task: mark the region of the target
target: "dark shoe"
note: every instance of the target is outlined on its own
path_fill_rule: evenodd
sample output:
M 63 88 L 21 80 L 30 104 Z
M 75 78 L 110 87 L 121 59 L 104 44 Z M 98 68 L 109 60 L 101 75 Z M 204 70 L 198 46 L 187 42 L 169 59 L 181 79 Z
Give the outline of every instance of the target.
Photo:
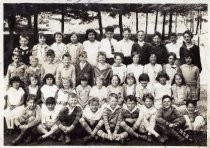
M 152 135 L 148 135 L 147 137 L 147 141 L 150 142 L 152 142 Z
M 141 139 L 147 141 L 147 136 L 142 134 L 139 134 L 138 137 L 138 139 Z
M 125 139 L 123 138 L 119 140 L 119 143 L 122 145 L 126 144 L 125 143 Z
M 169 132 L 180 142 L 184 142 L 185 140 L 185 139 L 180 133 L 179 135 L 179 131 L 178 133 L 175 129 L 169 129 Z
M 96 142 L 97 141 L 99 140 L 99 136 L 95 135 L 94 137 Z
M 71 142 L 71 140 L 69 136 L 67 134 L 65 137 L 65 142 L 66 144 L 70 144 Z
M 94 137 L 92 136 L 87 136 L 83 138 L 84 144 L 86 144 L 94 139 Z
M 126 137 L 125 140 L 127 142 L 131 141 L 131 138 L 130 137 Z
M 160 143 L 167 143 L 165 142 L 169 139 L 168 138 L 167 136 L 158 136 L 157 138 Z
M 44 138 L 42 136 L 37 139 L 37 143 L 41 144 L 44 140 Z
M 31 136 L 28 136 L 25 141 L 24 143 L 27 144 L 31 142 L 32 140 Z
M 59 143 L 60 142 L 64 141 L 64 135 L 62 133 L 61 135 L 58 139 Z

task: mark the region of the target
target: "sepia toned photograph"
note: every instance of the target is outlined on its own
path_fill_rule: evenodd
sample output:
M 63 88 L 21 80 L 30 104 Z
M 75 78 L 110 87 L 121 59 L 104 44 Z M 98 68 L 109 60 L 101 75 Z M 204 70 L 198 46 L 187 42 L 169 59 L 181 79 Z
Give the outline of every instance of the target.
M 170 4 L 152 3 L 3 3 L 3 71 L 4 76 L 3 127 L 4 146 L 107 146 L 207 146 L 207 105 L 208 69 L 207 65 L 208 43 L 208 4 L 191 3 L 187 4 L 179 3 Z

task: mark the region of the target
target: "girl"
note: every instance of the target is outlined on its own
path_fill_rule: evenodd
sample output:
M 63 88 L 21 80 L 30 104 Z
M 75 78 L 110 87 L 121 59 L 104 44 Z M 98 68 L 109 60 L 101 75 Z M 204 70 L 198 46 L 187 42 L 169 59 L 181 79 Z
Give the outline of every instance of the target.
M 41 88 L 41 97 L 42 103 L 46 104 L 45 103 L 47 98 L 51 97 L 55 97 L 58 91 L 58 88 L 55 84 L 55 79 L 53 75 L 51 74 L 46 74 L 43 80 L 44 84 Z
M 173 79 L 175 74 L 176 74 L 178 69 L 177 65 L 175 65 L 176 55 L 175 53 L 171 52 L 168 54 L 168 64 L 164 65 L 163 67 L 163 71 L 167 73 L 169 77 L 169 79 L 168 83 L 171 84 L 172 80 Z
M 61 81 L 62 83 L 62 87 L 61 87 L 56 95 L 55 100 L 56 98 L 57 108 L 60 110 L 66 106 L 69 98 L 70 93 L 76 93 L 75 89 L 72 88 L 72 83 L 70 79 L 62 79 Z
M 162 107 L 157 111 L 156 120 L 156 126 L 157 132 L 167 140 L 169 134 L 173 136 L 175 138 L 180 142 L 184 142 L 185 140 L 185 139 L 182 135 L 181 136 L 177 130 L 176 132 L 176 128 L 183 128 L 184 124 L 185 124 L 185 120 L 183 116 L 181 115 L 179 111 L 175 109 L 172 105 L 172 97 L 168 96 L 169 95 L 164 95 L 162 98 Z
M 188 88 L 186 85 L 185 80 L 182 74 L 180 73 L 178 73 L 174 75 L 174 78 L 172 82 L 172 86 L 171 88 L 172 92 L 172 96 L 174 99 L 174 104 L 176 108 L 177 109 L 181 111 L 186 108 L 186 101 L 191 99 L 190 92 L 189 86 Z
M 125 84 L 123 86 L 123 96 L 124 98 L 129 95 L 134 95 L 135 97 L 136 93 L 136 80 L 133 73 L 128 73 L 125 79 Z
M 111 93 L 109 96 L 109 98 L 108 105 L 104 108 L 103 113 L 103 120 L 105 128 L 105 132 L 104 130 L 99 130 L 98 132 L 98 136 L 102 137 L 104 140 L 104 138 L 109 140 L 112 141 L 114 140 L 119 141 L 122 143 L 124 142 L 124 140 L 128 135 L 128 133 L 127 132 L 123 132 L 123 133 L 119 131 L 120 127 L 120 124 L 122 120 L 122 110 L 118 104 L 118 98 L 117 94 Z
M 78 103 L 82 106 L 83 110 L 87 104 L 88 104 L 90 91 L 91 91 L 91 87 L 92 86 L 88 85 L 88 78 L 86 76 L 82 76 L 80 79 L 80 83 L 81 81 L 80 86 L 79 84 L 76 88 L 76 90 L 78 97 Z
M 92 65 L 96 65 L 97 63 L 97 58 L 100 47 L 100 41 L 99 43 L 96 39 L 97 35 L 97 32 L 93 29 L 87 29 L 86 32 L 86 36 L 87 40 L 83 42 L 84 51 L 88 52 L 87 53 L 87 61 Z
M 139 83 L 141 83 L 137 85 L 136 90 L 136 95 L 138 103 L 140 103 L 142 105 L 144 104 L 142 99 L 143 99 L 144 94 L 151 93 L 153 96 L 154 94 L 154 88 L 149 82 L 149 76 L 146 74 L 144 73 L 140 75 L 138 81 L 139 79 Z
M 62 60 L 63 53 L 64 55 L 67 51 L 67 48 L 65 44 L 62 42 L 63 38 L 63 34 L 60 32 L 56 32 L 54 35 L 55 42 L 50 46 L 50 50 L 51 48 L 55 53 L 55 57 L 54 62 L 56 63 L 60 63 Z
M 19 40 L 19 42 L 20 46 L 15 48 L 13 51 L 13 55 L 14 54 L 20 53 L 22 61 L 23 62 L 27 65 L 29 64 L 29 58 L 31 54 L 31 48 L 28 47 L 29 39 L 29 37 L 25 35 L 20 35 Z
M 38 58 L 39 64 L 44 64 L 42 63 L 46 62 L 47 56 L 46 58 L 46 53 L 50 48 L 46 43 L 46 35 L 42 33 L 40 33 L 38 39 L 39 43 L 33 46 L 32 51 L 32 56 L 36 56 Z
M 107 88 L 107 92 L 108 94 L 107 94 L 109 97 L 109 94 L 113 93 L 117 94 L 119 98 L 119 105 L 122 105 L 123 103 L 123 99 L 124 101 L 123 96 L 123 89 L 121 85 L 120 87 L 120 81 L 121 83 L 119 76 L 117 75 L 113 75 L 111 79 L 111 86 L 110 84 Z
M 98 62 L 96 66 L 94 66 L 94 72 L 95 78 L 99 76 L 103 76 L 104 78 L 104 86 L 108 86 L 109 85 L 109 81 L 113 74 L 113 72 L 111 66 L 107 63 L 106 62 L 106 56 L 105 52 L 99 52 L 98 55 L 97 60 L 98 58 Z
M 102 76 L 98 76 L 97 78 L 96 76 L 96 85 L 92 87 L 89 95 L 89 98 L 95 97 L 99 98 L 99 100 L 100 106 L 104 105 L 106 103 L 107 93 L 107 89 L 104 85 L 103 87 L 104 78 Z
M 14 129 L 14 121 L 16 117 L 17 119 L 22 112 L 24 108 L 24 99 L 25 91 L 20 87 L 21 81 L 19 77 L 17 76 L 15 76 L 10 79 L 10 87 L 7 91 L 5 97 L 4 115 L 5 119 L 6 119 L 7 131 L 8 134 L 12 134 Z
M 143 67 L 140 63 L 139 65 L 140 55 L 138 52 L 132 52 L 131 57 L 133 61 L 133 63 L 129 65 L 127 65 L 127 73 L 134 73 L 135 79 L 138 80 L 138 79 L 141 73 L 142 75 L 143 71 Z M 139 83 L 138 81 L 137 84 Z
M 126 73 L 126 64 L 125 66 L 122 62 L 124 57 L 122 53 L 116 52 L 114 55 L 114 62 L 115 62 L 112 66 L 112 70 L 114 75 L 115 74 L 119 76 L 121 81 L 121 84 L 123 84 L 125 79 Z
M 83 51 L 83 47 L 81 43 L 79 43 L 79 36 L 76 32 L 72 32 L 70 36 L 70 39 L 71 43 L 67 44 L 67 48 L 68 52 L 71 56 L 71 63 L 74 64 L 78 62 L 79 58 L 79 54 Z
M 200 77 L 199 68 L 193 64 L 192 63 L 193 59 L 191 58 L 193 57 L 191 53 L 187 54 L 186 53 L 185 60 L 186 64 L 181 65 L 180 67 L 181 73 L 182 73 L 185 80 L 186 84 L 190 89 L 191 95 L 191 99 L 197 101 L 199 100 L 200 90 Z
M 154 84 L 154 97 L 155 99 L 154 104 L 157 109 L 159 109 L 161 106 L 161 100 L 164 95 L 168 95 L 171 96 L 171 85 L 167 84 L 166 81 L 169 80 L 169 76 L 164 72 L 159 72 L 156 78 L 156 81 L 159 83 Z
M 31 75 L 29 78 L 30 81 L 29 86 L 26 87 L 26 94 L 27 96 L 31 95 L 35 95 L 36 97 L 36 99 L 34 100 L 36 104 L 40 105 L 42 103 L 41 96 L 41 89 L 39 85 L 40 80 L 38 76 L 36 75 Z
M 150 83 L 153 85 L 155 83 L 156 83 L 155 79 L 157 76 L 158 72 L 162 71 L 162 67 L 161 65 L 156 63 L 157 61 L 157 57 L 155 53 L 151 53 L 149 57 L 149 59 L 150 63 L 145 65 L 144 68 L 144 73 L 148 74 L 150 79 Z

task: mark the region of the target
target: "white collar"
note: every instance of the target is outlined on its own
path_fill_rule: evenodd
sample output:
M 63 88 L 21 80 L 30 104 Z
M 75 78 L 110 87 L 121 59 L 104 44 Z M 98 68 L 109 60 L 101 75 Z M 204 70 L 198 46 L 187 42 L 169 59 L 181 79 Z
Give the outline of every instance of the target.
M 137 105 L 134 107 L 132 111 L 129 110 L 126 104 L 123 104 L 123 109 L 124 109 L 130 112 L 130 113 L 134 113 L 133 112 L 137 110 L 135 109 L 138 109 Z
M 107 107 L 105 108 L 109 108 L 107 109 L 111 110 L 112 114 L 113 113 L 119 108 L 121 107 L 118 105 L 113 109 L 111 108 L 109 104 L 105 106 Z

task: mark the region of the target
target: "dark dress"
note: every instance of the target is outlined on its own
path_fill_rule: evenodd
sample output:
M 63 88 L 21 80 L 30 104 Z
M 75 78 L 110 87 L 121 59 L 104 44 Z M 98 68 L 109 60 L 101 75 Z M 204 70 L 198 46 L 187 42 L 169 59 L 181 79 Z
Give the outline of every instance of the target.
M 168 62 L 168 52 L 165 45 L 161 43 L 162 44 L 157 45 L 153 43 L 152 44 L 152 48 L 151 52 L 155 53 L 157 56 L 157 63 L 163 65 L 163 64 L 167 64 Z
M 26 64 L 27 65 L 29 65 L 29 58 L 32 54 L 31 49 L 29 46 L 27 50 L 25 50 L 19 47 L 17 47 L 18 50 L 21 54 L 22 62 Z

